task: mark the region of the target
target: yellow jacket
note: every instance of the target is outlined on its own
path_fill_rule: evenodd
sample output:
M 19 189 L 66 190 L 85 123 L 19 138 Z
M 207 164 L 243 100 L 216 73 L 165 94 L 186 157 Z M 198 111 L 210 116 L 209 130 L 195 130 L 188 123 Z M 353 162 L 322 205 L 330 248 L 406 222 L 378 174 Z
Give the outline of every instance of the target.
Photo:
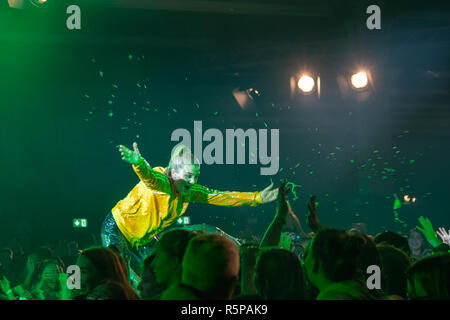
M 138 165 L 133 165 L 134 170 L 141 180 L 130 192 L 123 200 L 119 201 L 111 211 L 119 229 L 128 241 L 134 246 L 144 245 L 150 242 L 153 237 L 162 230 L 176 221 L 176 219 L 184 214 L 190 202 L 198 202 L 224 206 L 241 206 L 243 205 L 254 206 L 262 204 L 261 192 L 233 192 L 212 190 L 197 184 L 194 185 L 187 196 L 180 195 L 175 188 L 173 181 L 164 174 L 164 168 L 160 167 L 152 168 L 143 158 Z

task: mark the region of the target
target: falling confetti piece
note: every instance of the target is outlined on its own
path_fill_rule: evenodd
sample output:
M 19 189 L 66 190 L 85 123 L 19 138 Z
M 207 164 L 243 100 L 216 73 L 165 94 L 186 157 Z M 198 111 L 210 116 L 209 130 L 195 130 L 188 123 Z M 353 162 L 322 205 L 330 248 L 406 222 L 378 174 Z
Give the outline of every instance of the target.
M 256 117 L 258 117 L 259 116 L 257 111 L 256 113 Z
M 140 135 L 136 135 L 136 138 L 140 138 Z
M 115 88 L 118 89 L 118 86 L 114 84 L 111 85 Z
M 350 160 L 350 163 L 354 163 L 354 160 Z
M 295 168 L 299 167 L 300 166 L 300 162 L 299 164 L 298 162 Z
M 214 115 L 217 115 L 218 113 L 219 112 L 215 112 Z
M 177 110 L 175 108 L 171 109 L 175 112 L 177 112 Z
M 298 198 L 298 197 L 295 190 L 296 187 L 303 187 L 300 185 L 298 185 L 292 182 L 288 182 L 286 185 L 286 187 L 291 186 L 292 186 L 292 187 L 291 191 L 294 196 L 293 201 L 297 200 Z
M 90 96 L 86 94 L 85 95 L 86 98 L 90 98 Z
M 110 104 L 111 106 L 112 102 L 111 99 L 110 101 L 109 99 L 108 104 Z
M 127 130 L 129 128 L 127 127 L 121 127 L 122 130 Z
M 103 72 L 101 71 L 99 71 L 99 74 L 102 78 L 103 76 Z
M 409 163 L 412 164 L 416 161 L 414 160 L 410 160 Z
M 132 60 L 133 57 L 130 53 L 128 57 L 130 61 L 131 60 Z

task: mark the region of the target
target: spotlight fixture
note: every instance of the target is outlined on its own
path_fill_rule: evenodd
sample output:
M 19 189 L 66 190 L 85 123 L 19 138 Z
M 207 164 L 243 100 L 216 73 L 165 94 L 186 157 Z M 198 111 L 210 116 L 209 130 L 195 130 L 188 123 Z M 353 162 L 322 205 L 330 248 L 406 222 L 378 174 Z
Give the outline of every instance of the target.
M 237 88 L 232 91 L 232 93 L 235 99 L 242 109 L 248 109 L 254 106 L 255 105 L 255 101 L 257 98 L 261 96 L 261 91 L 252 87 L 245 89 Z
M 312 92 L 315 86 L 315 82 L 313 78 L 308 75 L 304 75 L 302 76 L 301 76 L 297 83 L 298 87 L 303 93 L 308 94 Z
M 351 76 L 351 83 L 353 87 L 357 89 L 361 89 L 366 87 L 368 83 L 368 79 L 367 74 L 365 71 L 361 71 L 357 73 L 356 73 Z

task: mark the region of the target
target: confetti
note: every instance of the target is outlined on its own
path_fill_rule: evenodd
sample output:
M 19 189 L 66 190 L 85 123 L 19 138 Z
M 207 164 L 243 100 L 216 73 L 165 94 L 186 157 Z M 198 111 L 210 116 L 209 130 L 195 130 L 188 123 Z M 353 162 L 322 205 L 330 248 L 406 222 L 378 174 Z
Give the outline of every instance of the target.
M 130 53 L 128 57 L 130 61 L 131 60 L 132 60 L 133 57 Z
M 293 202 L 294 201 L 298 199 L 298 197 L 295 190 L 296 187 L 300 187 L 301 189 L 302 185 L 298 185 L 292 182 L 288 182 L 286 185 L 286 187 L 291 186 L 292 186 L 292 187 L 291 191 L 294 196 Z
M 103 77 L 103 73 L 104 72 L 100 71 L 99 72 L 100 77 Z

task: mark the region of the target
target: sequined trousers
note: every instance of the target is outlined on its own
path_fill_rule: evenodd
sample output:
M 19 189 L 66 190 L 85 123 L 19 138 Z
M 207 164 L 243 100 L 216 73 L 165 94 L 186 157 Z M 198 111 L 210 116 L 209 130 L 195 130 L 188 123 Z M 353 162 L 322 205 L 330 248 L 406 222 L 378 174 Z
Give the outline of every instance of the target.
M 154 246 L 158 239 L 156 236 L 149 244 L 144 246 L 134 247 L 132 246 L 121 232 L 117 225 L 111 211 L 106 217 L 102 225 L 101 232 L 101 239 L 103 247 L 108 247 L 111 245 L 115 245 L 120 251 L 124 259 L 127 263 L 128 267 L 131 267 L 132 271 L 137 274 L 140 274 L 142 262 L 147 257 L 154 251 Z

